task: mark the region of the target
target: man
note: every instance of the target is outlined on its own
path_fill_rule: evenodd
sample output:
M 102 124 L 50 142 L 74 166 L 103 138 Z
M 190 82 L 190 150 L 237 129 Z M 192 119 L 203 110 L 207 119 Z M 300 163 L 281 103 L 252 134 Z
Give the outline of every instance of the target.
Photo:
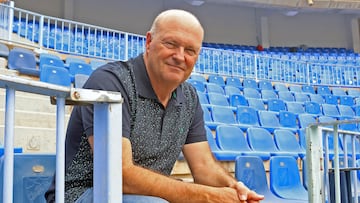
M 121 92 L 124 98 L 123 111 L 123 136 L 122 140 L 123 148 L 123 202 L 169 202 L 173 203 L 210 202 L 228 203 L 235 202 L 258 202 L 264 198 L 250 190 L 240 182 L 238 182 L 216 162 L 207 143 L 202 110 L 195 89 L 189 84 L 184 82 L 190 75 L 200 52 L 204 33 L 203 29 L 197 18 L 188 12 L 180 10 L 167 10 L 157 16 L 150 30 L 146 35 L 146 50 L 143 54 L 126 62 L 120 62 L 110 63 L 96 70 L 85 84 L 85 88 L 97 89 Z M 66 141 L 66 173 L 65 184 L 67 202 L 92 202 L 92 158 L 93 142 L 92 107 L 75 107 L 69 122 Z M 188 163 L 194 179 L 194 183 L 188 183 L 173 179 L 169 176 L 181 150 Z M 50 199 L 50 191 L 46 196 Z

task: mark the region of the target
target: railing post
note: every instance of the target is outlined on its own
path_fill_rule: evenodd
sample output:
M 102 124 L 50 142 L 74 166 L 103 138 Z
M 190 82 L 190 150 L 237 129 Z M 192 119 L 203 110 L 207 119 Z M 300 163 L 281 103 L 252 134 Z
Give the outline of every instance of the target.
M 4 142 L 5 140 L 4 149 L 4 173 L 3 178 L 4 176 L 3 183 L 3 202 L 9 203 L 13 202 L 13 189 L 12 184 L 13 186 L 14 156 L 13 146 L 14 142 L 14 135 L 15 101 L 15 90 L 11 88 L 6 88 L 6 92 L 5 121 L 5 127 Z
M 116 103 L 110 104 L 108 103 L 94 103 L 94 150 L 97 153 L 94 153 L 94 202 L 122 202 L 122 103 Z
M 56 103 L 57 107 L 56 120 L 56 170 L 56 202 L 59 203 L 63 203 L 64 201 L 64 193 L 65 189 L 64 185 L 65 169 L 65 119 L 65 98 L 59 97 L 58 96 Z
M 9 24 L 8 31 L 8 40 L 11 41 L 12 39 L 13 24 L 14 16 L 14 1 L 10 1 L 9 4 L 9 8 L 8 6 L 9 12 L 8 26 Z

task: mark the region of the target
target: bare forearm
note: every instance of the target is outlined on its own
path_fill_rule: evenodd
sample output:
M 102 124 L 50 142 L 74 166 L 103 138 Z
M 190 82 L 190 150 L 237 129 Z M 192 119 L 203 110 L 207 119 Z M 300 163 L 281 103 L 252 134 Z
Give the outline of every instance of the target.
M 176 180 L 171 178 L 137 166 L 133 166 L 127 169 L 123 169 L 123 192 L 127 194 L 140 194 L 144 195 L 157 196 L 165 199 L 173 203 L 180 202 L 178 203 L 189 202 L 187 203 L 196 202 L 211 202 L 216 199 L 216 193 L 215 189 L 207 186 L 196 184 L 188 183 Z

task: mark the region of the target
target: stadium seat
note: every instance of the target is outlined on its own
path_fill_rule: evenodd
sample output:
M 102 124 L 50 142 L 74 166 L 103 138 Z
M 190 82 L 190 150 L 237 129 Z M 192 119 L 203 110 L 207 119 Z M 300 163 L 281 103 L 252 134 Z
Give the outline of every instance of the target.
M 71 79 L 72 83 L 73 81 L 74 83 L 75 75 L 78 74 L 90 75 L 92 72 L 93 71 L 90 65 L 86 63 L 72 62 L 70 62 L 69 67 L 69 72 Z
M 322 95 L 328 95 L 332 94 L 330 88 L 327 86 L 318 86 L 317 89 L 317 94 Z
M 350 96 L 356 97 L 360 97 L 360 90 L 359 90 L 356 88 L 352 88 L 350 89 L 351 88 L 347 89 L 347 94 Z
M 70 56 L 66 57 L 65 61 L 65 65 L 66 67 L 70 67 L 70 64 L 73 63 L 78 63 L 82 64 L 83 63 L 87 63 L 84 59 L 76 57 L 75 57 Z
M 239 94 L 232 94 L 231 96 L 230 94 L 229 100 L 230 106 L 236 107 L 239 106 L 248 106 L 248 102 L 246 98 L 243 95 Z
M 281 127 L 278 116 L 278 112 L 268 111 L 258 111 L 259 121 L 261 127 L 266 129 L 270 132 L 273 133 L 274 130 Z
M 55 154 L 14 154 L 14 173 L 13 186 L 14 192 L 13 201 L 18 203 L 23 202 L 29 202 L 44 203 L 46 202 L 44 196 L 52 181 L 55 170 L 56 162 L 56 158 Z M 4 175 L 4 155 L 0 160 L 0 172 L 2 178 Z M 3 181 L 0 181 L 0 199 L 4 198 L 3 197 Z
M 233 77 L 227 77 L 225 81 L 227 86 L 233 86 L 239 88 L 241 91 L 243 87 L 242 84 L 242 83 L 239 78 Z
M 302 92 L 311 94 L 315 94 L 315 91 L 314 86 L 310 85 L 302 85 Z
M 64 62 L 63 62 L 59 56 L 53 54 L 45 53 L 41 53 L 39 57 L 39 66 L 40 72 L 42 68 L 46 63 L 46 65 L 50 65 L 64 68 L 65 66 Z
M 248 99 L 249 98 L 261 99 L 261 95 L 257 89 L 248 87 L 244 87 L 243 91 L 243 95 Z
M 71 86 L 71 78 L 67 69 L 63 67 L 58 67 L 50 65 L 46 65 L 46 63 L 42 68 L 40 74 L 40 81 L 58 85 L 69 87 Z
M 208 78 L 208 82 L 210 83 L 214 83 L 220 85 L 222 87 L 226 86 L 225 85 L 225 81 L 223 77 L 221 76 L 213 75 L 209 75 Z
M 291 112 L 297 115 L 300 114 L 305 113 L 305 109 L 302 102 L 285 102 L 287 111 Z
M 298 102 L 303 102 L 310 101 L 309 95 L 305 93 L 298 92 L 294 92 L 295 101 Z
M 320 104 L 317 103 L 312 101 L 308 101 L 304 103 L 305 111 L 307 113 L 315 115 L 321 115 L 322 113 L 321 107 Z
M 288 101 L 292 102 L 296 100 L 295 99 L 293 95 L 290 91 L 279 91 L 278 94 L 278 98 L 283 100 L 284 101 Z
M 247 99 L 249 106 L 255 108 L 257 110 L 266 110 L 265 107 L 265 105 L 262 99 L 251 98 L 247 98 Z
M 197 74 L 191 74 L 190 77 L 190 79 L 192 79 L 203 82 L 204 83 L 208 82 L 207 81 L 207 80 L 203 75 Z
M 239 128 L 235 126 L 223 125 L 219 125 L 216 129 L 216 139 L 215 137 L 216 142 L 220 149 L 226 151 L 234 153 L 232 157 L 228 157 L 231 161 L 235 161 L 236 157 L 240 155 L 251 155 L 260 157 L 264 160 L 269 160 L 270 156 L 270 154 L 265 152 L 258 152 L 251 150 L 247 142 L 243 131 Z
M 329 104 L 323 104 L 321 105 L 322 107 L 322 111 L 324 116 L 334 117 L 336 118 L 340 118 L 341 116 L 338 110 L 337 105 Z
M 228 95 L 226 96 L 231 97 L 231 95 L 235 94 L 239 94 L 237 95 L 241 94 L 241 90 L 238 88 L 234 86 L 226 86 L 224 87 L 225 95 Z
M 36 59 L 35 54 L 33 51 L 23 48 L 17 47 L 15 47 L 10 50 L 8 58 L 8 68 L 12 70 L 16 70 L 20 72 L 18 73 L 34 76 L 39 76 L 40 72 L 36 65 Z
M 270 190 L 278 196 L 282 198 L 300 200 L 308 201 L 308 192 L 304 187 L 301 182 L 298 165 L 296 161 L 293 157 L 285 156 L 275 156 L 270 158 Z
M 202 106 L 203 113 L 204 123 L 205 121 L 205 126 L 206 126 L 212 130 L 215 130 L 218 125 L 222 123 L 214 122 L 212 118 L 211 112 L 208 107 Z
M 188 79 L 187 82 L 191 84 L 197 91 L 205 93 L 206 91 L 205 84 L 203 82 L 193 79 Z
M 93 70 L 94 70 L 100 67 L 101 66 L 105 65 L 107 62 L 106 61 L 98 60 L 90 60 L 90 64 Z
M 206 93 L 201 92 L 197 91 L 197 96 L 198 94 L 199 101 L 202 106 L 205 106 L 210 107 L 209 101 L 207 96 Z
M 268 99 L 267 106 L 267 110 L 269 111 L 273 111 L 277 112 L 286 110 L 286 106 L 284 101 L 280 99 Z
M 238 106 L 237 109 L 236 115 L 238 124 L 241 129 L 245 131 L 247 130 L 247 128 L 255 126 L 260 126 L 259 124 L 259 120 L 257 110 L 251 107 L 245 106 Z
M 209 102 L 209 103 L 212 107 L 214 105 L 226 107 L 230 108 L 234 111 L 236 111 L 236 107 L 231 106 L 230 107 L 229 102 L 226 96 L 222 94 L 214 93 L 209 93 L 207 94 Z
M 274 90 L 274 89 L 271 82 L 267 80 L 260 80 L 262 81 L 258 81 L 258 88 L 261 90 Z
M 212 116 L 214 122 L 226 124 L 233 125 L 237 125 L 237 121 L 236 120 L 234 111 L 231 108 L 222 106 L 212 106 L 211 112 Z
M 206 133 L 207 137 L 208 143 L 212 152 L 217 160 L 222 161 L 232 161 L 235 155 L 237 155 L 237 153 L 236 152 L 221 150 L 216 143 L 216 141 L 212 133 L 211 129 L 207 126 L 205 126 Z
M 309 94 L 310 100 L 310 101 L 315 102 L 319 104 L 323 104 L 324 103 L 324 99 L 322 95 L 318 94 Z
M 298 85 L 290 85 L 289 88 L 290 91 L 294 93 L 302 93 L 303 91 L 302 92 L 302 87 Z
M 270 153 L 271 156 L 289 156 L 296 157 L 299 155 L 295 153 L 285 152 L 280 151 L 276 146 L 272 136 L 269 131 L 263 128 L 259 127 L 251 127 L 247 129 L 246 134 L 247 140 L 250 147 L 253 151 Z
M 274 85 L 274 89 L 279 92 L 282 91 L 289 91 L 288 87 L 284 84 L 282 83 L 275 83 Z
M 355 119 L 357 116 L 356 117 L 354 109 L 350 106 L 346 105 L 337 105 L 338 110 L 341 116 L 347 118 L 351 119 Z
M 280 151 L 286 152 L 290 152 L 297 153 L 301 159 L 304 157 L 305 157 L 306 153 L 305 149 L 301 147 L 295 136 L 294 132 L 291 131 L 286 129 L 276 129 L 274 132 L 274 140 L 277 147 Z
M 296 132 L 298 131 L 299 127 L 297 123 L 297 119 L 296 114 L 288 111 L 280 111 L 279 114 L 279 122 L 281 127 Z
M 345 89 L 338 87 L 333 87 L 331 90 L 332 94 L 336 96 L 344 96 L 348 94 L 346 92 Z
M 260 202 L 267 203 L 304 203 L 308 201 L 305 201 L 285 199 L 281 198 L 273 194 L 269 189 L 269 185 L 267 181 L 266 171 L 264 167 L 263 160 L 256 156 L 238 156 L 235 161 L 235 178 L 239 181 L 243 182 L 249 189 L 255 191 L 259 194 L 265 195 L 265 199 Z
M 337 105 L 338 103 L 338 96 L 330 95 L 325 95 L 323 96 L 326 104 L 330 104 Z
M 298 117 L 299 124 L 300 128 L 304 128 L 305 129 L 309 125 L 313 123 L 316 123 L 317 122 L 315 116 L 310 114 L 304 113 L 303 114 L 299 114 Z
M 249 88 L 258 89 L 258 85 L 256 81 L 256 80 L 248 78 L 245 78 L 243 81 L 243 87 L 245 88 Z
M 206 87 L 207 93 L 216 93 L 225 95 L 225 91 L 224 90 L 220 85 L 213 83 L 206 83 Z
M 339 104 L 342 105 L 352 106 L 355 105 L 354 98 L 352 96 L 344 95 L 342 96 L 337 97 L 339 98 Z
M 262 100 L 266 103 L 268 100 L 273 99 L 278 99 L 278 96 L 274 90 L 268 90 L 264 89 L 266 90 L 261 90 L 261 96 Z

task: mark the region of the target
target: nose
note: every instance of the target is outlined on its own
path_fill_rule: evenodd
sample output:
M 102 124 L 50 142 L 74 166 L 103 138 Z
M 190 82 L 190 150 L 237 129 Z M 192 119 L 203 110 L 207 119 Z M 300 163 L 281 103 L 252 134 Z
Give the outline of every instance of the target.
M 174 54 L 173 53 L 173 57 L 177 59 L 177 60 L 181 60 L 181 61 L 185 60 L 185 51 L 184 47 L 180 46 L 176 49 L 176 50 Z

